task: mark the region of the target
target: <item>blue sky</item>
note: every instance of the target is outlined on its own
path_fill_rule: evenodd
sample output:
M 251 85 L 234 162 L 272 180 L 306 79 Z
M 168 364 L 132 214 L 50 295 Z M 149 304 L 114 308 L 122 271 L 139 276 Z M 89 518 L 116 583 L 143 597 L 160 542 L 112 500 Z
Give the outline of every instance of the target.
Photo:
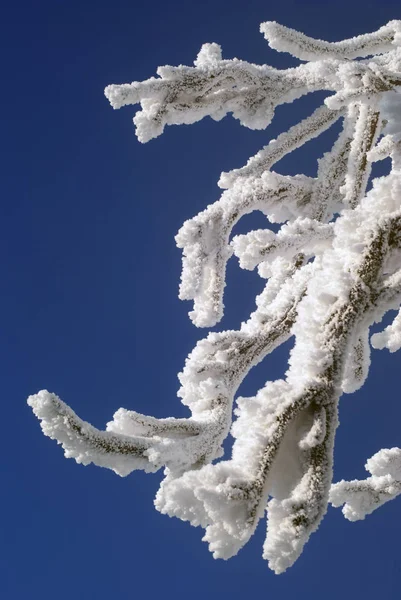
M 208 119 L 190 127 L 169 127 L 163 136 L 142 146 L 135 138 L 132 125 L 133 107 L 114 112 L 102 94 L 105 85 L 149 78 L 160 64 L 191 64 L 203 42 L 220 42 L 224 55 L 284 67 L 290 64 L 290 57 L 271 52 L 259 31 L 259 22 L 273 19 L 313 36 L 333 41 L 374 30 L 401 15 L 399 2 L 356 0 L 318 3 L 284 0 L 205 0 L 201 3 L 179 0 L 164 2 L 56 0 L 8 4 L 2 7 L 2 120 L 3 160 L 0 243 L 2 262 L 0 341 L 3 404 L 2 528 L 0 594 L 8 600 L 38 598 L 45 600 L 126 598 L 140 595 L 149 598 L 237 598 L 257 596 L 315 598 L 398 598 L 401 567 L 398 539 L 401 534 L 399 499 L 385 506 L 362 522 L 351 524 L 332 508 L 293 569 L 276 577 L 261 558 L 264 521 L 249 544 L 230 562 L 214 561 L 201 539 L 202 531 L 155 512 L 152 501 L 162 475 L 135 473 L 124 480 L 104 469 L 80 466 L 63 458 L 61 448 L 42 435 L 25 399 L 44 387 L 58 394 L 83 418 L 102 428 L 120 406 L 157 416 L 186 415 L 176 396 L 178 374 L 190 349 L 206 333 L 193 327 L 186 315 L 191 306 L 177 299 L 181 257 L 173 239 L 182 222 L 218 198 L 217 180 L 221 171 L 238 167 L 271 138 L 310 111 L 314 100 L 303 100 L 277 112 L 277 118 L 266 132 L 249 132 L 229 117 L 218 124 Z M 335 457 L 335 479 L 364 477 L 364 461 L 382 447 L 400 446 L 399 355 L 375 350 L 368 383 L 360 392 L 342 399 Z M 234 262 L 228 268 L 227 312 L 221 328 L 235 328 L 249 313 L 262 283 L 256 274 L 241 271 Z M 288 345 L 259 365 L 240 389 L 246 395 L 254 392 L 267 380 L 283 375 Z M 286 172 L 312 173 L 317 156 L 325 150 L 331 133 L 281 163 Z M 236 231 L 246 231 L 258 221 L 248 216 Z

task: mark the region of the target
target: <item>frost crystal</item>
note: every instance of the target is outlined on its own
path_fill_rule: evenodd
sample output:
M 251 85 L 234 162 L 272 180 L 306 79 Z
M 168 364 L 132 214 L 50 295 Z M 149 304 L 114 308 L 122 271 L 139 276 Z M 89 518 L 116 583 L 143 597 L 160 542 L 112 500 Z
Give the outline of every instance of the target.
M 277 106 L 319 89 L 329 92 L 323 105 L 310 116 L 272 140 L 243 166 L 220 176 L 221 198 L 182 226 L 175 239 L 184 253 L 180 297 L 195 302 L 190 316 L 197 327 L 212 326 L 222 318 L 226 262 L 234 253 L 243 269 L 256 269 L 266 281 L 265 289 L 256 299 L 256 309 L 238 331 L 211 333 L 196 345 L 181 372 L 179 396 L 192 412 L 189 419 L 158 419 L 120 408 L 103 432 L 80 420 L 56 395 L 43 390 L 28 400 L 45 433 L 63 446 L 66 456 L 84 464 L 95 463 L 124 476 L 136 469 L 152 471 L 165 467 L 165 476 L 155 501 L 157 510 L 205 528 L 205 537 L 215 557 L 230 558 L 246 543 L 267 510 L 267 535 L 263 555 L 277 574 L 292 565 L 325 514 L 329 500 L 335 507 L 344 504 L 343 514 L 351 520 L 360 519 L 401 492 L 401 449 L 381 450 L 366 463 L 371 476 L 365 480 L 332 484 L 333 449 L 339 397 L 363 386 L 370 364 L 369 328 L 389 311 L 400 309 L 401 293 L 401 21 L 392 21 L 376 32 L 335 43 L 315 40 L 271 21 L 260 27 L 270 46 L 307 62 L 285 70 L 222 58 L 220 45 L 204 44 L 193 66 L 159 67 L 156 79 L 106 87 L 105 94 L 114 108 L 140 103 L 141 109 L 134 118 L 138 139 L 143 143 L 160 135 L 166 125 L 193 123 L 209 116 L 218 121 L 229 113 L 250 129 L 267 128 Z M 276 162 L 341 120 L 342 128 L 331 150 L 318 160 L 317 177 L 283 175 L 272 170 Z M 295 338 L 285 379 L 269 382 L 252 398 L 238 398 L 233 412 L 233 403 L 239 385 L 250 369 L 291 336 Z M 234 226 L 244 214 L 260 209 L 267 218 L 267 228 L 229 239 Z M 372 346 L 396 351 L 401 347 L 400 312 L 390 327 L 372 337 Z M 371 190 L 366 193 L 372 162 L 389 156 L 393 162 L 388 176 L 374 179 Z M 223 456 L 222 443 L 230 431 L 235 439 L 231 459 L 217 461 Z M 282 223 L 277 234 L 270 229 L 268 223 Z

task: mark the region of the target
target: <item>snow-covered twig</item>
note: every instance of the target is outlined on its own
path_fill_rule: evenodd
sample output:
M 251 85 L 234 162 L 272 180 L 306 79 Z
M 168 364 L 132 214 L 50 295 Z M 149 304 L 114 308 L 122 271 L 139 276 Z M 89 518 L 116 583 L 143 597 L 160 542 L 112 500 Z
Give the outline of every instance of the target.
M 384 504 L 401 494 L 401 449 L 397 448 L 382 449 L 368 460 L 364 468 L 372 475 L 365 480 L 341 481 L 333 485 L 330 492 L 330 502 L 336 507 L 344 505 L 342 511 L 347 520 L 354 521 L 362 519 Z

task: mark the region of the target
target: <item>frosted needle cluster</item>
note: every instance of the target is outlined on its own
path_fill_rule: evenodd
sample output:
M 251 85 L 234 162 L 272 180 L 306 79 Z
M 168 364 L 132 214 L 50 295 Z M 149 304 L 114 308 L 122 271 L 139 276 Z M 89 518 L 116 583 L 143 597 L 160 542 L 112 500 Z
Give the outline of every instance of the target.
M 133 120 L 141 143 L 161 135 L 166 125 L 190 124 L 209 116 L 218 121 L 229 113 L 245 127 L 264 130 L 273 118 L 276 107 L 319 89 L 327 92 L 323 105 L 265 146 L 242 167 L 220 175 L 221 198 L 183 225 L 175 239 L 184 256 L 179 298 L 194 301 L 190 317 L 197 327 L 212 327 L 223 317 L 226 262 L 235 254 L 242 269 L 256 269 L 267 285 L 256 299 L 256 309 L 238 331 L 213 332 L 195 346 L 179 376 L 181 386 L 178 395 L 191 412 L 189 419 L 158 419 L 120 408 L 103 432 L 83 421 L 54 394 L 43 391 L 27 399 L 46 434 L 62 445 L 66 455 L 85 465 L 93 463 L 125 476 L 137 468 L 151 473 L 163 467 L 165 476 L 154 502 L 159 511 L 202 527 L 214 557 L 226 559 L 236 554 L 252 535 L 260 519 L 267 513 L 267 533 L 262 555 L 277 574 L 286 570 L 299 557 L 309 536 L 317 529 L 329 503 L 342 507 L 345 518 L 358 520 L 401 493 L 401 448 L 383 449 L 367 461 L 368 479 L 332 484 L 333 452 L 340 395 L 360 389 L 369 373 L 370 346 L 396 351 L 401 347 L 401 317 L 399 312 L 392 324 L 369 339 L 369 328 L 389 311 L 399 310 L 401 299 L 401 22 L 393 20 L 375 32 L 335 43 L 313 39 L 274 22 L 262 23 L 261 30 L 271 48 L 299 58 L 299 66 L 281 70 L 236 59 L 223 59 L 219 44 L 203 44 L 193 66 L 159 67 L 157 75 L 143 82 L 108 86 L 104 92 L 114 109 L 137 103 L 142 107 Z M 280 159 L 337 123 L 341 124 L 335 144 L 318 160 L 317 177 L 280 174 L 272 169 Z M 268 382 L 253 398 L 236 397 L 237 389 L 251 368 L 291 337 L 295 338 L 285 378 Z M 242 216 L 256 210 L 266 215 L 266 228 L 231 238 L 232 229 Z M 372 162 L 391 158 L 388 175 L 370 180 Z M 222 443 L 229 433 L 235 438 L 231 456 L 223 459 Z M 268 225 L 282 224 L 276 234 Z

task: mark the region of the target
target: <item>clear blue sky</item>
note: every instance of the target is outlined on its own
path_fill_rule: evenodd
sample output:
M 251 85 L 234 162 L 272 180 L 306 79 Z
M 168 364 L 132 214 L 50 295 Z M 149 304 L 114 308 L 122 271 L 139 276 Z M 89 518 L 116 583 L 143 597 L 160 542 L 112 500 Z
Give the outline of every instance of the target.
M 24 1 L 4 4 L 1 13 L 2 108 L 1 247 L 0 341 L 3 407 L 1 512 L 2 516 L 0 596 L 7 600 L 37 599 L 44 600 L 149 598 L 204 599 L 256 597 L 320 599 L 399 599 L 401 564 L 399 547 L 401 503 L 396 499 L 360 523 L 345 522 L 340 511 L 332 509 L 294 567 L 282 576 L 274 576 L 260 556 L 265 522 L 248 545 L 230 562 L 214 561 L 201 540 L 203 531 L 155 512 L 152 501 L 162 475 L 133 474 L 124 480 L 104 469 L 84 467 L 65 459 L 60 448 L 42 435 L 25 399 L 43 387 L 57 393 L 84 418 L 102 428 L 120 406 L 159 416 L 186 415 L 176 396 L 177 377 L 188 353 L 205 332 L 194 328 L 186 316 L 190 306 L 177 298 L 181 258 L 173 239 L 182 222 L 219 197 L 216 184 L 220 171 L 241 166 L 247 158 L 311 107 L 304 101 L 278 112 L 277 119 L 266 132 L 249 132 L 230 118 L 216 124 L 209 119 L 190 127 L 168 128 L 163 136 L 145 145 L 138 144 L 132 129 L 133 108 L 113 112 L 103 95 L 104 85 L 145 79 L 153 75 L 158 64 L 191 64 L 203 42 L 220 42 L 225 56 L 286 66 L 290 58 L 271 52 L 259 31 L 259 22 L 272 19 L 316 37 L 333 40 L 368 32 L 401 15 L 400 2 L 354 0 L 312 3 L 286 0 L 207 0 L 197 3 L 186 0 L 142 2 L 132 0 Z M 342 399 L 335 459 L 335 479 L 364 477 L 363 462 L 380 448 L 400 445 L 399 356 L 374 350 L 371 374 L 363 391 Z M 256 274 L 241 271 L 234 262 L 229 266 L 224 328 L 236 328 L 253 308 L 255 292 L 263 286 Z M 282 376 L 287 347 L 258 366 L 240 390 L 250 395 L 267 379 Z M 322 140 L 283 163 L 288 172 L 313 172 L 316 156 L 325 149 Z M 253 226 L 251 217 L 240 228 Z

